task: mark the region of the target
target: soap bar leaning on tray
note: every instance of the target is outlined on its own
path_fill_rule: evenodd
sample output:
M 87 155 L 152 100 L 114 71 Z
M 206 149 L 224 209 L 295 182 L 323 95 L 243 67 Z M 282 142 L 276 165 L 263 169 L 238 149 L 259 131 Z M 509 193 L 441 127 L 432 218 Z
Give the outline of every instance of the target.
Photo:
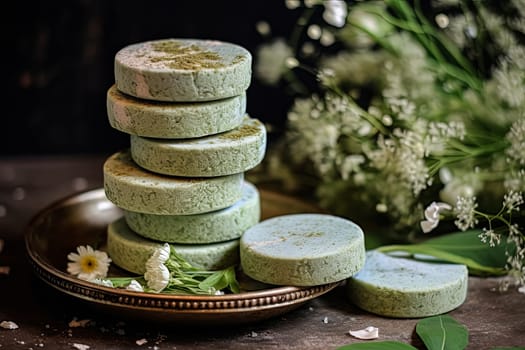
M 405 258 L 393 257 L 377 251 L 368 251 L 365 266 L 354 277 L 347 279 L 347 293 L 350 300 L 359 307 L 367 311 L 384 316 L 400 318 L 416 318 L 432 316 L 448 312 L 460 306 L 466 300 L 468 280 L 468 271 L 466 265 L 456 264 L 445 264 L 417 261 Z
M 325 284 L 344 280 L 356 273 L 363 266 L 365 257 L 364 236 L 362 229 L 351 221 L 343 218 L 325 214 L 290 214 L 276 217 L 265 220 L 247 230 L 241 238 L 240 247 L 240 264 L 245 274 L 258 281 L 270 284 L 279 285 L 311 286 Z
M 134 161 L 143 168 L 161 174 L 186 177 L 213 177 L 234 174 L 244 172 L 253 168 L 261 162 L 264 156 L 266 148 L 266 133 L 265 126 L 257 119 L 245 117 L 242 124 L 233 130 L 218 134 L 199 138 L 179 140 L 166 140 L 147 138 L 131 135 L 131 154 Z
M 242 197 L 242 191 L 244 180 L 244 174 L 242 173 L 210 178 L 185 178 L 165 176 L 146 171 L 133 162 L 129 151 L 122 151 L 114 154 L 107 159 L 103 166 L 104 184 L 105 193 L 109 201 L 123 209 L 150 214 L 165 215 L 185 215 L 202 213 L 222 209 L 234 204 Z
M 138 234 L 147 238 L 163 242 L 189 244 L 201 244 L 225 241 L 239 238 L 246 230 L 259 222 L 260 218 L 260 197 L 257 188 L 249 182 L 245 182 L 243 189 L 243 197 L 233 205 L 223 209 L 206 213 L 190 215 L 158 215 L 124 211 L 124 216 L 129 227 Z
M 135 98 L 124 94 L 118 91 L 114 85 L 107 91 L 107 111 L 109 123 L 113 128 L 126 133 L 140 136 L 167 139 L 179 139 L 199 137 L 215 134 L 233 129 L 241 124 L 246 113 L 246 94 L 214 101 L 194 103 L 180 103 L 158 102 Z
M 138 235 L 130 229 L 126 223 L 124 218 L 121 217 L 108 225 L 107 232 L 107 251 L 114 264 L 127 271 L 138 274 L 144 274 L 146 262 L 155 250 L 163 246 L 163 243 L 149 240 Z M 219 270 L 237 264 L 239 259 L 239 239 L 224 242 L 209 244 L 190 245 L 170 244 L 177 253 L 194 267 L 206 270 Z
M 116 54 L 114 68 L 116 86 L 119 91 L 138 98 L 160 101 L 184 102 L 211 101 L 241 95 L 247 90 L 251 81 L 251 67 L 252 57 L 248 50 L 240 46 L 230 43 L 218 41 L 191 39 L 164 39 L 133 44 L 123 48 Z

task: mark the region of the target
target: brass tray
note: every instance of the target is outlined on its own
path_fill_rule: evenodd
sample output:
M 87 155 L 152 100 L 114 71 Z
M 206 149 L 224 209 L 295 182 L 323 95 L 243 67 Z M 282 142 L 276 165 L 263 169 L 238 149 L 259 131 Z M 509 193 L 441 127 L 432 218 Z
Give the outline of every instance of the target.
M 25 233 L 26 248 L 33 270 L 41 280 L 58 290 L 90 304 L 103 312 L 108 312 L 131 318 L 188 325 L 216 325 L 249 323 L 266 319 L 283 314 L 296 308 L 308 301 L 334 289 L 339 283 L 310 287 L 278 286 L 265 285 L 252 280 L 245 276 L 239 276 L 242 292 L 237 294 L 229 294 L 218 296 L 197 296 L 161 294 L 135 292 L 102 286 L 79 279 L 67 273 L 67 254 L 75 250 L 77 246 L 89 244 L 100 249 L 104 249 L 107 225 L 122 215 L 121 210 L 108 201 L 103 189 L 95 189 L 68 197 L 52 204 L 36 215 L 29 224 Z M 283 214 L 305 212 L 316 212 L 320 210 L 295 198 L 260 189 L 261 197 L 262 219 Z M 109 276 L 125 276 L 127 272 L 111 265 Z

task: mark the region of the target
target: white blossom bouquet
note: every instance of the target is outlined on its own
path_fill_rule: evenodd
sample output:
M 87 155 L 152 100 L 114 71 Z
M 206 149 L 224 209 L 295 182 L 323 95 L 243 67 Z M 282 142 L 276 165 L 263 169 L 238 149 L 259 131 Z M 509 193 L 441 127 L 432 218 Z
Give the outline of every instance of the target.
M 264 166 L 265 174 L 291 188 L 312 189 L 321 205 L 334 213 L 362 222 L 380 222 L 390 241 L 401 240 L 415 242 L 431 231 L 435 235 L 474 230 L 477 239 L 489 247 L 504 246 L 505 270 L 520 285 L 525 285 L 525 225 L 522 193 L 525 188 L 525 1 L 436 0 L 429 2 L 398 0 L 372 1 L 315 0 L 303 1 L 285 1 L 290 11 L 300 11 L 295 29 L 288 38 L 269 36 L 271 26 L 264 22 L 258 24 L 261 34 L 267 33 L 268 41 L 261 46 L 256 57 L 255 74 L 260 81 L 276 85 L 293 94 L 294 102 L 288 113 L 281 142 L 269 150 Z

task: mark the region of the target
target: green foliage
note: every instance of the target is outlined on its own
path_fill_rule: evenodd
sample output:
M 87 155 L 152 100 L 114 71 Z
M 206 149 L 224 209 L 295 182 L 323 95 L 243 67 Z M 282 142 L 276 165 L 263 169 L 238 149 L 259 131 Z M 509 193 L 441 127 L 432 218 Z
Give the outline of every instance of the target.
M 418 244 L 402 245 L 389 245 L 378 248 L 378 250 L 384 252 L 403 251 L 412 254 L 421 254 L 428 255 L 441 260 L 452 263 L 465 264 L 469 269 L 470 274 L 475 275 L 500 275 L 505 273 L 506 256 L 505 251 L 510 248 L 504 243 L 491 247 L 479 239 L 480 230 L 468 230 L 470 231 L 447 234 L 430 239 Z
M 236 280 L 235 269 L 233 266 L 228 268 L 218 271 L 214 273 L 198 284 L 200 289 L 205 291 L 212 290 L 218 290 L 228 289 L 235 293 L 239 293 L 240 291 L 239 282 Z
M 444 349 L 451 350 L 464 350 L 468 344 L 468 331 L 465 326 L 459 323 L 451 317 L 447 315 L 439 315 L 441 316 L 428 317 L 418 322 L 416 326 L 416 332 L 423 341 L 428 350 L 440 350 Z

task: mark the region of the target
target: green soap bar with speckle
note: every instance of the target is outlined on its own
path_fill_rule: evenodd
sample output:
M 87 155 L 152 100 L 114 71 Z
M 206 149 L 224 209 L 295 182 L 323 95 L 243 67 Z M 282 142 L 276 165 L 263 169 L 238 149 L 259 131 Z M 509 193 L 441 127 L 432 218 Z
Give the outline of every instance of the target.
M 105 196 L 118 207 L 132 211 L 160 215 L 185 215 L 203 213 L 226 208 L 241 199 L 244 180 L 244 173 L 217 177 L 199 178 L 187 178 L 164 176 L 147 171 L 141 168 L 133 162 L 129 151 L 116 153 L 108 158 L 103 167 Z
M 207 213 L 191 215 L 155 215 L 124 211 L 124 215 L 127 223 L 132 230 L 144 237 L 163 242 L 188 244 L 189 243 L 211 243 L 237 239 L 249 228 L 258 223 L 260 219 L 260 196 L 256 187 L 246 181 L 243 188 L 243 197 L 233 205 L 224 209 Z
M 108 225 L 107 232 L 107 250 L 110 257 L 116 265 L 130 272 L 138 274 L 144 274 L 146 262 L 155 250 L 163 246 L 163 243 L 152 241 L 142 237 L 134 232 L 128 227 L 124 218 L 121 218 Z M 208 270 L 219 270 L 234 265 L 238 263 L 239 255 L 238 249 L 239 245 L 239 239 L 212 244 L 190 245 L 179 245 L 171 244 L 177 253 L 192 265 L 198 268 Z
M 241 237 L 240 248 L 240 263 L 244 273 L 256 280 L 266 283 L 278 285 L 313 286 L 345 280 L 362 268 L 365 258 L 364 235 L 362 229 L 351 221 L 343 218 L 325 214 L 291 214 L 276 217 L 265 220 L 247 230 Z
M 243 94 L 249 87 L 251 80 L 251 70 L 252 56 L 245 48 L 231 43 L 209 40 L 187 39 L 164 39 L 133 44 L 123 48 L 115 56 L 114 69 L 116 85 L 119 91 L 138 98 L 161 101 L 173 101 L 182 102 L 218 100 Z
M 231 130 L 239 126 L 242 122 L 246 112 L 246 94 L 214 101 L 192 103 L 158 102 L 139 99 L 124 94 L 118 91 L 114 84 L 107 92 L 107 110 L 109 122 L 112 127 L 125 133 L 147 137 L 170 139 L 180 139 L 200 137 Z
M 416 318 L 432 316 L 448 312 L 460 306 L 466 300 L 468 280 L 468 271 L 466 266 L 458 264 L 442 264 L 417 261 L 404 258 L 393 257 L 377 251 L 368 251 L 365 266 L 354 276 L 347 280 L 347 292 L 351 301 L 364 310 L 383 316 L 402 318 Z
M 147 138 L 131 135 L 131 154 L 134 161 L 142 167 L 156 173 L 175 176 L 192 177 L 202 176 L 211 177 L 234 174 L 244 172 L 253 168 L 261 162 L 264 156 L 266 147 L 266 131 L 264 125 L 256 119 L 245 117 L 243 123 L 238 127 L 230 131 L 210 136 L 188 140 L 166 140 Z

